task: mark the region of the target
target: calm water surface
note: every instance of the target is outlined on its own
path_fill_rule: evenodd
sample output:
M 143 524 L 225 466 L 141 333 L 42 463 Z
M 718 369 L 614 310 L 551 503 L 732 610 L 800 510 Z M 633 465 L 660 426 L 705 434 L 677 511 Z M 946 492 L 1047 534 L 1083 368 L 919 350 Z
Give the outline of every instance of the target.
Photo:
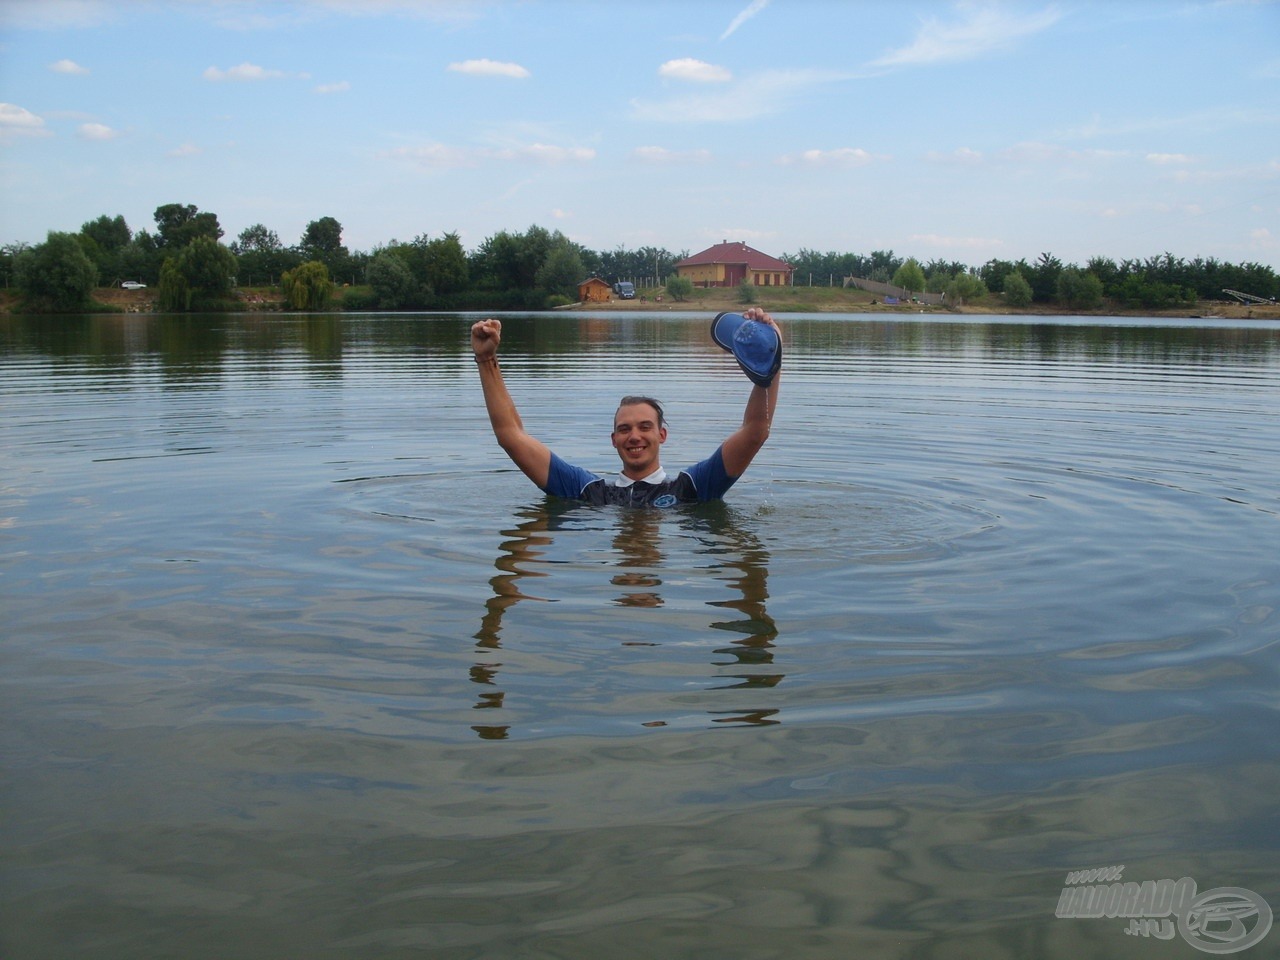
M 1067 872 L 1124 864 L 1124 881 L 1194 878 L 1200 888 L 1246 887 L 1279 910 L 1280 324 L 1129 320 L 955 321 L 784 317 L 788 354 L 773 438 L 725 503 L 656 514 L 548 501 L 509 464 L 491 437 L 465 335 L 472 316 L 134 317 L 0 319 L 0 719 L 4 759 L 0 955 L 17 958 L 503 958 L 1198 957 L 1186 940 L 1125 935 L 1128 920 L 1055 917 Z M 506 316 L 503 366 L 528 428 L 569 460 L 612 471 L 611 414 L 622 392 L 665 399 L 672 427 L 663 462 L 672 469 L 700 460 L 737 425 L 750 385 L 708 338 L 708 315 Z M 1279 932 L 1243 956 L 1277 950 Z

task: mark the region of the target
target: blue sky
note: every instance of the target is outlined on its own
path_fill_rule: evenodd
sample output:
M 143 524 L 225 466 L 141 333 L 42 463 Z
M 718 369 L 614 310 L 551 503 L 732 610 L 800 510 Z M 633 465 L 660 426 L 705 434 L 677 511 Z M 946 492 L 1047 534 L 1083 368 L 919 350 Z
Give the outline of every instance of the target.
M 723 239 L 742 240 L 775 256 L 805 248 L 982 262 L 1053 254 L 1068 262 L 1171 254 L 1280 265 L 1280 4 L 1271 0 L 1189 0 L 1022 3 L 800 0 L 634 0 L 311 0 L 307 2 L 0 0 L 0 243 L 41 242 L 49 229 L 74 231 L 96 216 L 123 214 L 132 229 L 153 229 L 152 211 L 163 203 L 189 203 L 218 215 L 228 241 L 260 222 L 292 245 L 312 219 L 336 217 L 352 250 L 455 231 L 469 250 L 497 231 L 544 225 L 596 250 L 649 245 L 694 252 Z

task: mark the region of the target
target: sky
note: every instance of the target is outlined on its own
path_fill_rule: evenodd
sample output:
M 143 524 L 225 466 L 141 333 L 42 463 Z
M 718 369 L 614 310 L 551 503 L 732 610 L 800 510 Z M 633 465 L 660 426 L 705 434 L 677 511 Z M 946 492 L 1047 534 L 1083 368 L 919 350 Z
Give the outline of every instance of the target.
M 1053 255 L 1070 264 L 1172 255 L 1280 266 L 1280 3 L 1275 0 L 1134 0 L 1019 2 L 880 0 L 295 0 L 289 3 L 230 0 L 0 0 L 0 244 L 43 242 L 49 230 L 74 231 L 96 217 L 122 215 L 133 230 L 152 229 L 157 206 L 182 202 L 216 214 L 230 243 L 248 226 L 263 224 L 292 246 L 312 221 L 331 215 L 353 252 L 454 231 L 470 251 L 498 232 L 543 226 L 596 251 L 653 246 L 680 253 L 735 239 L 777 257 L 804 249 L 981 263 Z

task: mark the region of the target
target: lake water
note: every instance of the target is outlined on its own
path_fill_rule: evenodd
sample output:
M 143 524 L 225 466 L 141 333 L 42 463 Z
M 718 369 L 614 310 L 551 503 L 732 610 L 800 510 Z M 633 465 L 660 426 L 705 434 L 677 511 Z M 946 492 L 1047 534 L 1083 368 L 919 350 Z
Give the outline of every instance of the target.
M 16 958 L 882 958 L 1183 957 L 1200 955 L 1169 926 L 1130 931 L 1130 918 L 1056 916 L 1068 872 L 1123 866 L 1123 882 L 1193 879 L 1200 889 L 1245 888 L 1280 910 L 1280 323 L 1182 320 L 783 316 L 787 357 L 772 439 L 724 503 L 655 513 L 550 502 L 505 460 L 489 429 L 466 337 L 471 316 L 0 317 L 0 738 L 4 754 L 1 955 Z M 607 437 L 619 395 L 647 392 L 666 400 L 672 433 L 662 460 L 671 469 L 698 461 L 738 424 L 750 384 L 708 337 L 709 315 L 670 312 L 505 316 L 504 372 L 528 428 L 567 459 L 604 472 L 617 468 Z M 1276 955 L 1280 931 L 1248 955 Z

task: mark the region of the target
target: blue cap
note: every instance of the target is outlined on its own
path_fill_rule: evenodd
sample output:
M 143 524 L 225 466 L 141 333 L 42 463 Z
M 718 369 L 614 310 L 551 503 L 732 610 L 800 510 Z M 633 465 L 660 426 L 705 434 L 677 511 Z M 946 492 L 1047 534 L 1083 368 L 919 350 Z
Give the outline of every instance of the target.
M 751 320 L 739 313 L 725 312 L 717 315 L 712 322 L 711 335 L 714 342 L 727 351 L 731 352 L 748 378 L 761 387 L 768 388 L 780 368 L 782 359 L 782 346 L 777 331 L 767 323 Z

